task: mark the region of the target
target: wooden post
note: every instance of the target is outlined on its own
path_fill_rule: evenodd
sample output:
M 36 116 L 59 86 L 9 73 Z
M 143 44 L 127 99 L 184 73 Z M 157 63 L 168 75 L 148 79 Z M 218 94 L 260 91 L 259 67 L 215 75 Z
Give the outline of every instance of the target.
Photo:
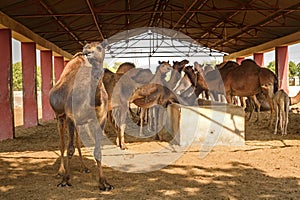
M 22 62 L 23 85 L 23 117 L 24 127 L 29 127 L 38 125 L 38 110 L 37 99 L 36 78 L 36 52 L 35 43 L 33 42 L 21 42 Z
M 64 67 L 64 61 L 62 56 L 54 56 L 54 69 L 55 79 L 55 83 L 59 80 L 60 76 L 63 71 Z
M 264 65 L 264 53 L 254 53 L 253 56 L 256 63 L 261 67 L 265 66 Z
M 275 48 L 275 68 L 276 74 L 278 78 L 279 85 L 279 89 L 283 89 L 288 95 L 289 93 L 289 80 L 288 73 L 289 69 L 288 58 L 288 46 L 281 46 Z
M 14 126 L 13 98 L 12 77 L 12 50 L 11 33 L 11 29 L 0 29 L 0 53 L 1 57 L 0 62 L 0 67 L 1 71 L 0 76 L 0 120 L 1 118 L 0 127 L 0 140 L 11 139 L 15 137 Z
M 42 79 L 41 79 L 42 107 L 42 120 L 45 121 L 51 120 L 54 119 L 54 114 L 50 105 L 49 100 L 49 94 L 50 90 L 52 87 L 52 51 L 50 50 L 42 50 L 40 51 L 41 65 L 41 75 Z
M 237 59 L 236 57 L 236 61 L 240 66 L 241 62 L 246 58 L 242 57 L 238 57 Z

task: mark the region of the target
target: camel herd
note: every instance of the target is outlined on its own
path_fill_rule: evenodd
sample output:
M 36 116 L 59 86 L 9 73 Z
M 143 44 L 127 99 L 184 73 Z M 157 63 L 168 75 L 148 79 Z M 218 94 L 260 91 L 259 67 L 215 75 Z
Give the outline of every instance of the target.
M 148 113 L 149 123 L 153 123 L 155 128 L 162 121 L 163 109 L 172 103 L 176 103 L 197 106 L 199 95 L 204 93 L 205 98 L 215 101 L 219 101 L 220 97 L 224 96 L 227 102 L 233 104 L 236 97 L 240 98 L 242 106 L 246 105 L 243 98 L 249 98 L 254 103 L 257 110 L 259 119 L 260 104 L 256 97 L 260 92 L 266 97 L 271 109 L 270 127 L 273 120 L 274 112 L 276 112 L 275 135 L 279 126 L 282 134 L 287 134 L 288 112 L 289 105 L 300 102 L 300 92 L 294 97 L 289 98 L 283 90 L 278 90 L 278 83 L 276 75 L 268 69 L 259 67 L 253 60 L 244 60 L 240 65 L 232 61 L 225 62 L 215 67 L 204 67 L 197 62 L 191 67 L 188 60 L 174 61 L 172 66 L 168 61 L 159 62 L 155 74 L 148 69 L 136 68 L 134 64 L 129 62 L 123 63 L 115 73 L 103 67 L 106 42 L 95 42 L 84 45 L 82 52 L 76 54 L 66 66 L 60 78 L 50 92 L 50 104 L 56 116 L 60 138 L 61 163 L 58 173 L 63 179 L 57 186 L 70 186 L 70 162 L 75 150 L 74 143 L 76 143 L 84 172 L 90 172 L 82 161 L 79 140 L 80 133 L 84 130 L 88 130 L 89 134 L 93 136 L 94 144 L 94 157 L 98 166 L 99 186 L 100 190 L 109 190 L 113 188 L 107 181 L 103 173 L 101 165 L 101 139 L 106 121 L 110 120 L 115 124 L 117 135 L 116 144 L 122 149 L 127 149 L 124 137 L 127 116 L 132 104 L 140 108 L 140 135 L 143 128 L 145 113 Z M 64 165 L 64 152 L 66 147 L 64 139 L 65 132 L 68 132 L 67 155 L 67 160 Z M 163 136 L 159 130 L 156 135 L 156 139 L 163 140 Z M 165 78 L 171 72 L 168 80 Z

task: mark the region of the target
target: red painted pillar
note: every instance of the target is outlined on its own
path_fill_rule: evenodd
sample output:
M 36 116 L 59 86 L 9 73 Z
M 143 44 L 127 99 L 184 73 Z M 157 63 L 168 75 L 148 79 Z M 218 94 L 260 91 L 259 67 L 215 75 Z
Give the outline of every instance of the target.
M 36 78 L 36 52 L 35 43 L 33 42 L 22 42 L 21 45 L 22 59 L 22 63 L 23 85 L 23 117 L 24 127 L 27 127 L 34 126 L 38 125 L 38 110 L 37 99 Z
M 240 66 L 241 62 L 246 58 L 242 57 L 238 57 L 237 59 L 236 57 L 236 61 Z
M 10 139 L 14 138 L 14 117 L 13 106 L 12 83 L 12 52 L 11 33 L 11 29 L 0 29 L 0 53 L 1 57 L 0 62 L 0 105 L 0 140 Z
M 55 84 L 58 81 L 60 76 L 63 71 L 64 67 L 64 61 L 62 56 L 54 56 L 54 68 L 55 80 Z
M 64 66 L 66 66 L 69 61 L 70 60 L 64 60 Z
M 45 121 L 54 119 L 54 114 L 49 102 L 49 92 L 52 87 L 52 51 L 50 50 L 42 50 L 40 51 L 41 67 L 41 76 L 42 80 L 41 83 L 42 103 L 42 120 Z
M 278 78 L 279 85 L 279 89 L 283 89 L 285 92 L 289 93 L 289 87 L 288 72 L 289 68 L 288 61 L 288 46 L 283 46 L 279 47 L 276 47 L 275 50 L 275 66 L 276 74 Z
M 260 67 L 262 67 L 264 66 L 264 53 L 255 53 L 253 54 L 254 60 Z

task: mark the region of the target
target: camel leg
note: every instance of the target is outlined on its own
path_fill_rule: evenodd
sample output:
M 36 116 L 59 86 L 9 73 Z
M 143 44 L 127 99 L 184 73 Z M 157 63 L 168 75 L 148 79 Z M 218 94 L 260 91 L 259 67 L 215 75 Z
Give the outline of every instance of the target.
M 271 99 L 268 95 L 267 99 L 270 106 L 270 118 L 269 127 L 272 127 L 273 123 L 274 110 L 275 104 L 274 106 L 275 102 L 273 102 L 272 97 Z
M 249 98 L 254 102 L 255 106 L 255 107 L 252 112 L 256 111 L 255 110 L 256 107 L 257 109 L 257 117 L 256 122 L 260 121 L 260 106 L 261 106 L 259 102 L 256 97 L 256 95 L 254 95 Z
M 143 134 L 143 129 L 145 114 L 146 108 L 141 108 L 141 111 L 139 117 L 140 115 L 140 129 L 139 136 L 142 136 Z
M 76 138 L 76 144 L 78 151 L 79 157 L 81 164 L 81 171 L 85 173 L 90 173 L 90 171 L 83 161 L 83 159 L 81 149 L 81 145 L 78 133 L 78 132 L 75 128 Z
M 157 111 L 158 112 L 157 125 L 156 127 L 158 128 L 162 128 L 163 118 L 163 110 L 160 108 L 158 108 Z M 160 129 L 157 134 L 158 135 L 158 139 L 161 141 L 163 141 L 163 131 L 164 130 Z
M 101 166 L 101 161 L 96 159 L 97 166 L 98 170 L 99 180 L 99 189 L 104 191 L 108 191 L 114 189 L 114 187 L 107 182 L 106 178 L 103 173 L 102 164 Z
M 126 145 L 125 140 L 124 134 L 125 132 L 126 124 L 124 123 L 125 124 L 121 124 L 119 134 L 119 145 L 122 150 L 128 149 Z
M 122 150 L 128 149 L 127 148 L 125 141 L 125 137 L 124 137 L 126 125 L 127 108 L 126 107 L 122 107 L 121 110 L 120 119 L 120 123 L 119 140 L 119 145 Z
M 283 102 L 280 102 L 279 111 L 279 123 L 280 129 L 282 136 L 284 134 L 283 127 L 283 122 L 284 124 L 283 120 L 284 110 L 284 106 Z
M 66 170 L 61 183 L 60 182 L 57 186 L 63 187 L 66 186 L 71 186 L 70 179 L 70 164 L 71 158 L 72 158 L 75 151 L 74 144 L 74 130 L 75 128 L 74 123 L 71 119 L 67 117 L 66 120 L 67 125 L 68 129 L 69 137 L 69 142 L 67 151 L 67 155 Z
M 285 99 L 288 101 L 284 103 L 286 103 L 284 110 L 284 119 L 285 117 L 284 124 L 284 134 L 287 134 L 287 129 L 288 123 L 289 119 L 288 121 L 289 107 L 289 98 Z
M 61 117 L 57 117 L 57 124 L 60 138 L 59 141 L 59 146 L 61 154 L 60 159 L 60 166 L 57 175 L 57 177 L 60 177 L 64 175 L 65 174 L 64 159 L 65 143 L 65 128 L 66 124 L 65 120 L 65 116 Z
M 278 130 L 279 116 L 279 112 L 278 114 L 279 110 L 277 104 L 276 105 L 274 101 L 275 116 L 276 118 L 275 125 L 274 134 L 277 134 Z
M 127 109 L 129 108 L 120 106 L 121 107 L 118 107 L 114 108 L 112 114 L 113 114 L 113 118 L 115 123 L 117 134 L 116 142 L 117 146 L 119 146 L 122 150 L 127 149 L 125 142 L 124 136 L 126 125 L 126 121 Z

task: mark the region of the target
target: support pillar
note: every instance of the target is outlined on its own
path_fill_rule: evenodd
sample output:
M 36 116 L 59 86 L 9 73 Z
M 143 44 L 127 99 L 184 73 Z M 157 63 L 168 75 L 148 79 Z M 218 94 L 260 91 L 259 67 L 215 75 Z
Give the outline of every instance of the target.
M 260 67 L 262 67 L 264 66 L 264 53 L 255 53 L 253 54 L 254 60 Z
M 64 66 L 66 66 L 69 61 L 70 60 L 64 60 Z
M 241 62 L 246 58 L 242 57 L 238 57 L 237 59 L 236 57 L 236 61 L 240 66 Z
M 50 50 L 41 50 L 40 52 L 41 66 L 41 79 L 42 107 L 42 120 L 44 121 L 53 120 L 54 118 L 54 114 L 49 102 L 49 94 L 50 90 L 52 87 L 52 51 Z
M 55 80 L 55 84 L 59 79 L 61 74 L 62 74 L 64 67 L 64 61 L 62 56 L 54 56 L 54 68 Z
M 278 83 L 279 89 L 283 89 L 288 95 L 289 93 L 289 86 L 288 73 L 289 69 L 288 60 L 288 46 L 281 46 L 275 48 L 275 68 L 276 74 L 278 78 Z
M 11 29 L 0 29 L 0 53 L 1 57 L 0 62 L 0 71 L 1 69 L 0 78 L 0 120 L 1 118 L 0 127 L 0 140 L 11 139 L 15 137 L 14 132 L 14 119 L 13 100 L 12 77 L 12 50 L 11 33 Z
M 22 42 L 21 45 L 22 59 L 22 63 L 23 85 L 23 118 L 24 128 L 38 125 L 38 109 L 37 98 L 36 77 L 36 50 L 35 43 L 33 42 Z

